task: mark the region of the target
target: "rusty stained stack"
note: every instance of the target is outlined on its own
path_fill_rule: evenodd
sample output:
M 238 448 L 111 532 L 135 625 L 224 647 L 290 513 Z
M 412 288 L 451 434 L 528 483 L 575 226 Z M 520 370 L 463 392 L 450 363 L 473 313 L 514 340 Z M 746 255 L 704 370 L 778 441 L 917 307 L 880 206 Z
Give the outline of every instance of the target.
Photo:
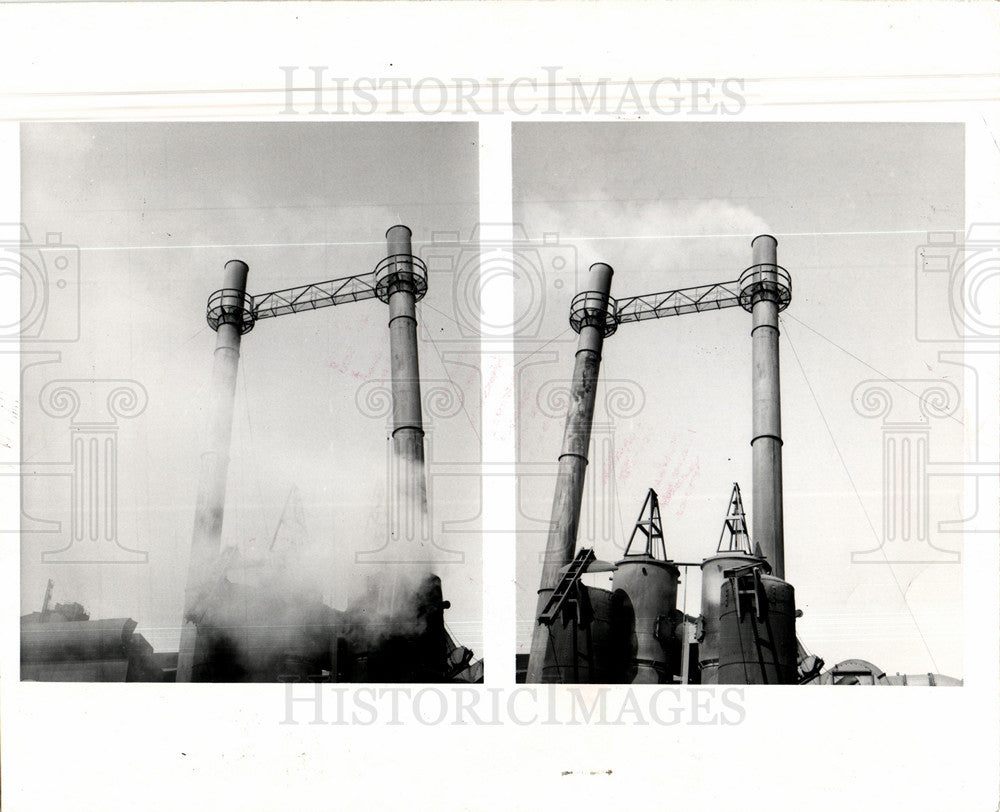
M 778 315 L 780 302 L 778 270 L 776 254 L 777 240 L 769 235 L 760 235 L 752 241 L 753 265 L 744 276 L 749 281 L 743 288 L 749 292 L 752 317 L 752 393 L 753 403 L 752 470 L 753 540 L 759 545 L 775 576 L 784 578 L 782 457 Z
M 718 656 L 713 663 L 710 656 L 702 679 L 721 684 L 794 684 L 797 680 L 797 651 L 794 588 L 784 580 L 784 547 L 779 345 L 779 313 L 790 297 L 790 283 L 786 272 L 777 265 L 776 238 L 761 234 L 752 241 L 753 263 L 741 276 L 741 304 L 752 313 L 752 470 L 753 540 L 760 558 L 748 555 L 743 563 L 714 557 L 703 562 L 703 605 L 710 604 L 711 614 L 703 614 L 702 620 L 711 649 L 702 654 Z
M 415 561 L 429 559 L 429 538 L 424 440 L 417 338 L 416 302 L 418 294 L 412 261 L 410 228 L 397 224 L 386 232 L 388 255 L 381 265 L 387 269 L 380 278 L 386 292 L 379 297 L 388 304 L 389 318 L 391 381 L 393 404 L 392 445 L 397 487 L 391 497 L 394 501 L 390 506 L 390 540 L 395 558 L 405 549 L 404 558 Z
M 184 607 L 183 625 L 178 658 L 177 682 L 189 682 L 193 679 L 197 638 L 197 618 L 204 611 L 218 566 L 223 520 L 236 382 L 242 335 L 252 327 L 252 304 L 246 293 L 248 266 L 240 260 L 231 260 L 225 266 L 223 286 L 210 300 L 210 319 L 216 318 L 216 340 L 209 407 L 206 449 L 201 458 L 194 526 Z
M 546 545 L 535 617 L 541 614 L 559 579 L 561 570 L 569 564 L 574 556 L 595 404 L 597 384 L 604 338 L 614 331 L 613 314 L 609 314 L 609 300 L 613 269 L 604 263 L 597 263 L 591 266 L 588 279 L 589 290 L 574 299 L 574 315 L 578 320 L 579 339 L 571 388 L 569 410 L 567 416 L 554 496 L 550 527 Z M 550 642 L 549 627 L 536 623 L 533 633 L 527 676 L 528 683 L 543 681 Z

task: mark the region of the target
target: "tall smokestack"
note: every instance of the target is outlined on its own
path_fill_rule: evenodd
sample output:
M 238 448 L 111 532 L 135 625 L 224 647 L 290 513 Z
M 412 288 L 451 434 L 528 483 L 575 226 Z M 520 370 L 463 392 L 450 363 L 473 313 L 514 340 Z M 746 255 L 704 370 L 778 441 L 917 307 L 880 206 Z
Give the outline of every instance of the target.
M 176 678 L 178 682 L 191 682 L 193 673 L 197 630 L 193 618 L 211 586 L 213 571 L 220 549 L 236 381 L 242 335 L 253 327 L 252 304 L 246 293 L 248 266 L 240 260 L 231 260 L 225 264 L 223 288 L 209 297 L 207 319 L 217 334 L 209 404 L 207 444 L 200 461 L 195 519 L 185 599 L 184 615 Z
M 780 412 L 779 337 L 778 315 L 780 308 L 780 295 L 786 282 L 779 275 L 776 254 L 777 240 L 769 235 L 759 235 L 752 241 L 753 265 L 747 272 L 751 281 L 753 436 L 752 442 L 753 480 L 752 486 L 753 528 L 752 541 L 758 544 L 777 577 L 784 578 L 781 418 Z
M 597 263 L 591 266 L 588 279 L 589 289 L 574 298 L 571 313 L 571 325 L 580 333 L 554 497 L 549 533 L 544 556 L 535 619 L 543 611 L 558 581 L 561 569 L 572 561 L 575 550 L 591 433 L 603 339 L 614 332 L 616 324 L 608 306 L 613 270 L 609 265 Z M 537 683 L 542 681 L 549 638 L 548 626 L 535 623 L 533 634 L 526 682 Z
M 393 402 L 393 419 L 392 440 L 394 464 L 398 466 L 396 504 L 390 506 L 390 531 L 394 543 L 423 544 L 427 510 L 423 427 L 417 341 L 417 323 L 415 305 L 418 293 L 412 257 L 410 228 L 397 224 L 386 231 L 389 269 L 386 278 L 386 299 L 389 309 L 391 383 Z

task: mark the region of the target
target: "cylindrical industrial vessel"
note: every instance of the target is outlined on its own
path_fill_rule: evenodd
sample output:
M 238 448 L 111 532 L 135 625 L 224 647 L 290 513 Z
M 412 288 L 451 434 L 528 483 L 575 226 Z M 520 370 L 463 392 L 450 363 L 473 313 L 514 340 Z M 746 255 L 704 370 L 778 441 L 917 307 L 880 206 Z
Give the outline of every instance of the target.
M 590 267 L 587 290 L 575 297 L 570 323 L 579 333 L 579 338 L 553 504 L 549 533 L 547 538 L 535 617 L 542 613 L 560 577 L 561 571 L 573 558 L 576 542 L 594 410 L 601 355 L 604 338 L 614 332 L 616 324 L 609 304 L 613 268 L 603 263 L 596 263 Z M 550 628 L 543 624 L 537 624 L 534 629 L 527 673 L 527 683 L 542 682 Z
M 613 591 L 628 597 L 621 604 L 629 616 L 620 625 L 629 642 L 632 654 L 626 668 L 626 681 L 637 684 L 670 684 L 679 672 L 679 647 L 673 631 L 676 624 L 676 602 L 680 570 L 671 563 L 645 555 L 630 555 L 617 562 L 612 585 Z
M 414 583 L 405 584 L 388 579 L 374 578 L 368 581 L 366 592 L 349 605 L 343 615 L 350 662 L 346 669 L 342 663 L 339 668 L 350 673 L 352 680 L 393 683 L 406 682 L 418 683 L 444 681 L 448 651 L 443 612 L 450 604 L 443 600 L 441 578 L 430 573 Z
M 721 590 L 724 580 L 724 571 L 751 565 L 763 565 L 763 559 L 738 551 L 718 554 L 705 559 L 701 564 L 702 578 L 700 627 L 698 638 L 698 657 L 702 684 L 716 684 L 718 680 Z
M 797 641 L 795 631 L 795 604 L 793 587 L 780 578 L 752 573 L 725 579 L 721 591 L 718 684 L 795 684 L 797 680 Z
M 561 619 L 557 619 L 549 628 L 549 655 L 545 660 L 540 681 L 544 683 L 573 684 L 612 684 L 623 682 L 621 664 L 622 660 L 621 635 L 616 633 L 612 593 L 607 590 L 579 584 L 579 588 L 588 603 L 591 617 L 587 625 L 579 625 L 571 622 L 564 625 Z

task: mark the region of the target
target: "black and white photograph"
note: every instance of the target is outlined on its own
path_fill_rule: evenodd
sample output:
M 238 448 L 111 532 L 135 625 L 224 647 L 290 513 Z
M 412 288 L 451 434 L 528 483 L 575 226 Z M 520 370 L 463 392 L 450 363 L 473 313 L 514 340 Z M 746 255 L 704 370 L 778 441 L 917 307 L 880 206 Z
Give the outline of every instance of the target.
M 42 681 L 327 682 L 475 682 L 482 679 L 481 562 L 478 519 L 480 434 L 478 337 L 456 313 L 454 268 L 442 267 L 434 240 L 468 228 L 477 214 L 476 126 L 472 124 L 267 124 L 36 124 L 21 130 L 22 209 L 21 262 L 34 273 L 22 276 L 22 392 L 21 679 Z
M 985 288 L 968 300 L 956 295 L 956 276 L 975 269 L 955 250 L 964 240 L 964 127 L 953 124 L 833 124 L 516 124 L 513 128 L 515 218 L 565 269 L 518 285 L 519 314 L 545 298 L 538 335 L 518 340 L 519 470 L 519 673 L 526 682 L 667 684 L 890 685 L 962 685 L 963 513 L 957 469 L 975 414 L 963 408 L 963 353 L 957 345 L 987 303 Z M 986 242 L 1000 236 L 995 228 L 977 235 Z
M 669 806 L 775 812 L 997 810 L 1000 792 L 1000 4 L 983 0 L 790 2 L 571 0 L 544 2 L 0 0 L 0 592 L 0 768 L 3 809 L 34 810 L 617 810 Z

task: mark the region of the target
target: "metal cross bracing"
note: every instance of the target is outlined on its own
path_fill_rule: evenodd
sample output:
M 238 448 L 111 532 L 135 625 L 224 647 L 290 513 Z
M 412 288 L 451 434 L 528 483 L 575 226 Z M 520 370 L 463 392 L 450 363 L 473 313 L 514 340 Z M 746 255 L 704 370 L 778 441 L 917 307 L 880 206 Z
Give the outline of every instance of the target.
M 753 555 L 746 523 L 746 518 L 740 490 L 738 483 L 734 483 L 727 512 L 717 548 L 717 553 L 732 552 L 743 552 L 749 555 Z M 727 531 L 729 535 L 727 540 Z
M 345 303 L 365 300 L 375 297 L 374 276 L 370 273 L 359 276 L 351 276 L 324 282 L 310 284 L 253 296 L 252 310 L 255 320 Z
M 396 254 L 384 258 L 372 272 L 293 287 L 257 295 L 252 295 L 229 289 L 218 290 L 209 297 L 207 308 L 207 322 L 216 331 L 220 322 L 230 320 L 240 323 L 242 333 L 249 332 L 257 320 L 375 298 L 387 301 L 390 284 L 410 284 L 417 301 L 427 292 L 427 269 L 422 260 L 411 254 Z
M 648 492 L 628 543 L 625 550 L 624 556 L 644 556 L 664 561 L 669 561 L 666 552 L 657 492 L 651 487 Z M 632 551 L 635 543 L 636 550 Z
M 777 264 L 761 263 L 749 267 L 736 280 L 616 299 L 593 291 L 584 291 L 576 295 L 571 303 L 570 324 L 577 333 L 585 325 L 601 325 L 605 337 L 617 332 L 617 325 L 692 313 L 718 310 L 738 306 L 750 312 L 755 301 L 762 298 L 771 298 L 777 302 L 779 311 L 784 310 L 791 301 L 791 280 L 788 271 Z
M 617 300 L 616 311 L 616 321 L 620 324 L 708 310 L 716 310 L 739 305 L 739 280 L 734 281 L 637 296 Z

